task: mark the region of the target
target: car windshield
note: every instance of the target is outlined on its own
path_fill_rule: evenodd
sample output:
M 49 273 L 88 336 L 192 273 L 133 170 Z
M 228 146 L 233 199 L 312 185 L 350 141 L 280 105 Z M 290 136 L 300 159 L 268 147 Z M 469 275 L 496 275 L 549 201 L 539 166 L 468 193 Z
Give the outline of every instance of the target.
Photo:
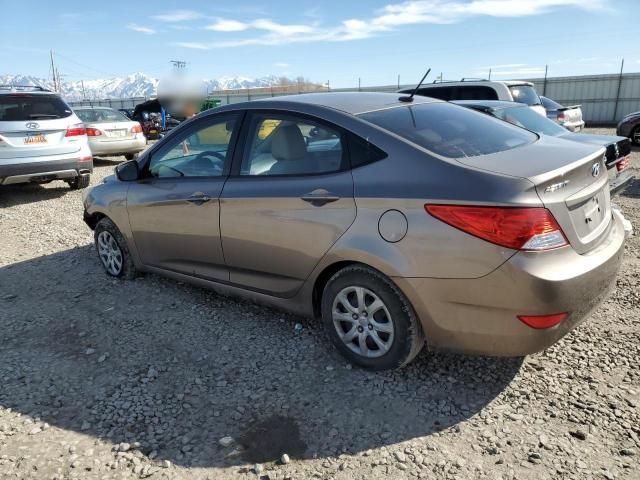
M 542 102 L 542 103 L 546 110 L 555 110 L 559 109 L 564 108 L 562 105 L 546 97 L 541 96 L 540 98 Z
M 72 114 L 71 109 L 58 97 L 54 95 L 37 95 L 18 93 L 19 94 L 0 95 L 0 121 L 17 121 L 40 120 L 65 118 Z
M 126 122 L 131 121 L 124 114 L 118 111 L 109 109 L 79 109 L 75 112 L 81 120 L 86 123 L 118 122 Z
M 507 150 L 533 142 L 538 138 L 533 134 L 498 121 L 490 117 L 468 109 L 450 104 L 438 103 L 412 105 L 360 114 L 361 118 L 392 132 L 434 153 L 451 158 L 458 158 L 489 154 Z
M 533 110 L 524 106 L 507 108 L 496 110 L 491 113 L 502 120 L 534 132 L 541 135 L 559 136 L 567 133 L 567 130 L 548 118 L 539 114 Z
M 509 87 L 511 93 L 515 102 L 522 103 L 532 106 L 537 105 L 541 105 L 541 101 L 537 93 L 533 87 L 529 85 L 514 85 Z

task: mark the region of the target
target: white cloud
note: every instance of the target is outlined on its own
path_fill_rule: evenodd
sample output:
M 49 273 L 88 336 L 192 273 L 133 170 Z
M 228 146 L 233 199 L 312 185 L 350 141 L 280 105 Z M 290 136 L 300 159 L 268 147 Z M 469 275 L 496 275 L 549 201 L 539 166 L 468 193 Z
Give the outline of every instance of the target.
M 134 23 L 127 24 L 127 28 L 131 30 L 149 35 L 152 35 L 156 33 L 156 30 L 153 29 L 148 27 L 138 25 Z
M 206 44 L 197 42 L 176 42 L 174 45 L 185 48 L 192 49 L 203 50 L 207 50 L 211 48 Z
M 287 68 L 291 65 L 285 62 L 277 62 L 273 65 L 279 68 Z
M 153 16 L 152 18 L 161 22 L 171 23 L 176 22 L 181 22 L 198 19 L 204 16 L 199 12 L 191 10 L 174 10 L 165 13 Z
M 266 18 L 250 21 L 240 21 L 232 19 L 218 18 L 216 22 L 206 28 L 213 31 L 230 33 L 257 30 L 264 31 L 262 35 L 203 43 L 199 43 L 197 48 L 226 48 L 253 45 L 278 45 L 287 43 L 325 41 L 347 41 L 372 37 L 409 25 L 458 23 L 471 18 L 480 16 L 503 17 L 518 17 L 538 15 L 563 7 L 568 7 L 586 10 L 606 10 L 610 0 L 475 0 L 468 1 L 458 0 L 408 0 L 400 3 L 390 4 L 377 11 L 369 18 L 358 18 L 346 19 L 333 26 L 321 26 L 316 23 L 306 24 L 282 24 Z M 188 44 L 191 42 L 181 42 L 175 45 Z M 524 67 L 519 64 L 513 67 Z
M 222 18 L 217 18 L 216 22 L 206 27 L 206 29 L 215 31 L 224 32 L 231 32 L 242 31 L 248 29 L 249 25 L 245 23 L 239 21 L 226 19 Z

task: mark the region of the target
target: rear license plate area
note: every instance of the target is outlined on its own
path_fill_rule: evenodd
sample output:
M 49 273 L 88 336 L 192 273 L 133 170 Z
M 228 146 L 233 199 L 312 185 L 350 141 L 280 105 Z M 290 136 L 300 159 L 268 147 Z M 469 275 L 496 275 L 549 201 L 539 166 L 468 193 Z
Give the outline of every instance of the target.
M 126 136 L 127 129 L 118 129 L 116 130 L 108 130 L 107 132 L 108 136 L 112 137 L 113 138 L 121 138 Z
M 602 189 L 593 196 L 570 209 L 570 213 L 573 225 L 580 238 L 584 238 L 599 227 L 604 220 L 607 211 L 605 193 Z
M 24 140 L 24 144 L 30 145 L 31 144 L 44 144 L 48 143 L 47 139 L 43 134 L 39 133 L 30 133 L 25 136 Z

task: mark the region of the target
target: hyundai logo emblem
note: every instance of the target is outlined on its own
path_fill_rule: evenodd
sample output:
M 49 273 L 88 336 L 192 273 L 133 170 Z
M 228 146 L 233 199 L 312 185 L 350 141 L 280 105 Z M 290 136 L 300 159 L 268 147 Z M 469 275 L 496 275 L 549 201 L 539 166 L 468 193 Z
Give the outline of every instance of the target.
M 600 173 L 600 164 L 601 163 L 597 162 L 593 164 L 591 168 L 591 173 L 593 177 L 597 177 Z
M 29 122 L 25 124 L 26 128 L 31 129 L 37 129 L 39 128 L 39 124 L 36 122 Z

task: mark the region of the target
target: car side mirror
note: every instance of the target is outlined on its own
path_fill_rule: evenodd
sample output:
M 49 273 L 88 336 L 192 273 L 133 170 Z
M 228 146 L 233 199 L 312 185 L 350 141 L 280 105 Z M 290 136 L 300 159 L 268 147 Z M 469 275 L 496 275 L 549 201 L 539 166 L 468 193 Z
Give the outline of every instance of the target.
M 115 173 L 118 180 L 123 181 L 133 181 L 138 180 L 139 176 L 139 166 L 137 160 L 131 160 L 123 163 L 119 165 L 115 168 Z

